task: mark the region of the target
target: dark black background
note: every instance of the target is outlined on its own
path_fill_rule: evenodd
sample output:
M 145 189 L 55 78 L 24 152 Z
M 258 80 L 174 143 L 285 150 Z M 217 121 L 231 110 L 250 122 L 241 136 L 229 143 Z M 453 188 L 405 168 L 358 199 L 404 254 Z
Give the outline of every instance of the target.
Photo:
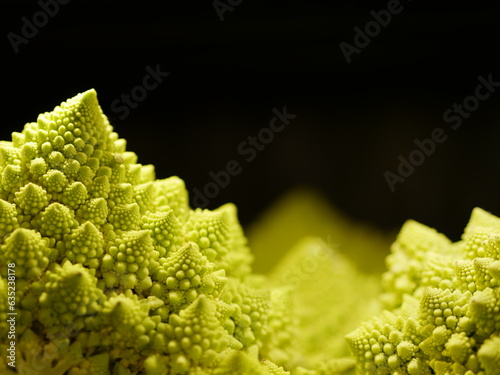
M 73 1 L 61 6 L 58 13 L 15 53 L 7 37 L 9 31 L 21 35 L 22 17 L 32 18 L 41 6 L 35 1 L 4 1 L 2 9 L 2 112 L 1 139 L 10 139 L 11 131 L 20 131 L 26 122 L 35 121 L 38 113 L 48 111 L 63 100 L 94 87 L 104 110 L 119 135 L 128 140 L 128 149 L 136 152 L 142 164 L 154 163 L 159 178 L 177 175 L 184 179 L 190 192 L 210 182 L 209 172 L 222 170 L 230 159 L 239 161 L 243 169 L 208 205 L 210 209 L 230 200 L 238 205 L 241 220 L 246 226 L 274 201 L 295 185 L 310 185 L 327 195 L 333 204 L 352 217 L 389 229 L 398 228 L 406 218 L 416 219 L 458 239 L 473 207 L 478 206 L 500 215 L 499 180 L 500 151 L 499 145 L 500 93 L 494 93 L 455 131 L 442 119 L 444 111 L 474 92 L 479 74 L 500 81 L 499 42 L 500 13 L 487 9 L 461 8 L 455 3 L 437 5 L 415 1 L 402 1 L 403 10 L 348 64 L 339 47 L 339 42 L 353 43 L 355 25 L 362 28 L 371 19 L 370 10 L 387 9 L 387 2 L 371 2 L 267 1 L 244 0 L 220 20 L 211 2 L 127 1 Z M 414 139 L 428 138 L 435 127 L 442 127 L 448 136 L 413 174 L 392 193 L 383 176 L 384 171 L 397 171 L 399 154 L 406 157 L 415 148 Z M 238 144 L 268 125 L 274 108 L 284 107 L 297 116 L 250 164 L 237 152 Z M 146 67 L 159 65 L 171 75 L 123 120 L 111 108 L 112 102 L 142 82 Z

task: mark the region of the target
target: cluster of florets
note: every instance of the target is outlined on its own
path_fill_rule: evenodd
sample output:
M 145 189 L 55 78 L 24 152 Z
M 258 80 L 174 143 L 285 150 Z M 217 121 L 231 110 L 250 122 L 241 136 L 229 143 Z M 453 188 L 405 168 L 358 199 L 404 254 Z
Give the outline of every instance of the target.
M 480 209 L 475 209 L 461 241 L 453 243 L 436 231 L 413 221 L 405 223 L 392 249 L 392 253 L 387 259 L 388 271 L 383 276 L 382 283 L 385 291 L 381 298 L 387 310 L 380 316 L 366 323 L 347 337 L 361 373 L 367 374 L 454 375 L 494 375 L 500 373 L 500 219 Z
M 0 142 L 0 337 L 7 337 L 7 264 L 15 264 L 16 281 L 17 353 L 16 372 L 22 374 L 180 374 L 285 374 L 283 367 L 291 357 L 287 342 L 280 342 L 279 357 L 271 339 L 280 319 L 286 320 L 288 312 L 271 298 L 271 291 L 257 282 L 251 274 L 252 258 L 238 220 L 235 206 L 229 203 L 215 210 L 190 209 L 184 182 L 176 176 L 156 181 L 153 166 L 137 164 L 137 155 L 126 150 L 126 142 L 116 134 L 98 104 L 95 90 L 89 90 L 63 103 L 51 112 L 40 115 L 36 122 L 26 124 L 22 133 L 13 133 L 12 142 Z M 3 358 L 0 362 L 1 373 L 10 371 Z
M 36 122 L 26 124 L 22 133 L 13 133 L 12 142 L 0 142 L 0 338 L 15 336 L 15 369 L 4 355 L 0 361 L 1 374 L 72 375 L 164 375 L 168 374 L 217 375 L 352 375 L 356 366 L 359 373 L 383 375 L 495 375 L 500 373 L 500 219 L 480 209 L 475 209 L 461 241 L 454 243 L 434 230 L 411 220 L 404 225 L 387 260 L 388 270 L 382 277 L 382 295 L 377 275 L 362 274 L 351 260 L 316 238 L 305 238 L 294 246 L 266 276 L 252 274 L 252 257 L 232 203 L 214 210 L 190 209 L 185 184 L 179 177 L 156 179 L 153 166 L 139 164 L 135 154 L 126 150 L 126 142 L 116 134 L 98 104 L 95 90 L 89 90 L 40 115 Z M 364 247 L 369 258 L 370 241 L 357 241 L 359 232 L 343 236 L 346 254 L 351 247 Z M 0 350 L 3 354 L 13 349 L 2 340 Z M 8 322 L 8 312 L 15 312 L 15 326 Z M 345 334 L 373 315 L 354 332 Z M 266 241 L 275 243 L 275 233 Z M 285 225 L 286 235 L 293 225 Z

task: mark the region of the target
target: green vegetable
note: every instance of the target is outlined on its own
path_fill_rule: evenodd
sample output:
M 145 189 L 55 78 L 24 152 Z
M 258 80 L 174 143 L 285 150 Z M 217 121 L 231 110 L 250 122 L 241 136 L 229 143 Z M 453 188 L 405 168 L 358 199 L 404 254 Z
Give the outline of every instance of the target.
M 388 270 L 382 277 L 383 292 L 381 298 L 386 310 L 348 335 L 347 339 L 355 356 L 359 371 L 364 374 L 457 375 L 494 375 L 500 372 L 500 219 L 476 207 L 460 242 L 453 243 L 436 231 L 413 221 L 408 221 L 402 229 L 387 259 Z
M 267 274 L 256 274 L 252 269 L 253 257 L 237 217 L 236 207 L 229 203 L 214 210 L 190 209 L 185 183 L 177 176 L 157 180 L 153 166 L 139 164 L 136 154 L 126 150 L 126 141 L 118 137 L 99 106 L 95 90 L 89 90 L 40 115 L 36 122 L 26 124 L 22 133 L 12 133 L 12 142 L 0 141 L 0 330 L 0 374 L 55 375 L 178 375 L 251 375 L 350 375 L 354 374 L 429 375 L 489 375 L 500 374 L 500 219 L 482 210 L 475 209 L 461 241 L 454 243 L 435 230 L 410 220 L 403 226 L 386 259 L 388 270 L 382 275 L 380 261 L 385 255 L 386 236 L 344 219 L 316 196 L 303 191 L 292 194 L 271 211 L 254 228 L 252 237 L 259 259 L 255 268 Z
M 283 293 L 282 289 L 267 286 L 251 272 L 252 257 L 238 220 L 235 205 L 227 204 L 215 210 L 190 209 L 184 181 L 177 177 L 156 180 L 153 166 L 137 164 L 137 155 L 126 150 L 126 141 L 119 138 L 98 105 L 96 91 L 89 90 L 68 100 L 50 112 L 41 114 L 36 122 L 28 123 L 21 133 L 13 133 L 11 142 L 0 142 L 0 332 L 2 353 L 7 353 L 10 343 L 4 340 L 9 332 L 7 312 L 17 312 L 15 327 L 16 362 L 10 362 L 3 354 L 0 364 L 1 373 L 69 375 L 98 374 L 290 374 L 282 368 L 292 360 L 291 339 L 276 340 L 277 330 L 289 321 L 283 300 L 273 298 L 275 293 Z M 15 305 L 7 298 L 8 272 L 12 268 L 15 272 Z

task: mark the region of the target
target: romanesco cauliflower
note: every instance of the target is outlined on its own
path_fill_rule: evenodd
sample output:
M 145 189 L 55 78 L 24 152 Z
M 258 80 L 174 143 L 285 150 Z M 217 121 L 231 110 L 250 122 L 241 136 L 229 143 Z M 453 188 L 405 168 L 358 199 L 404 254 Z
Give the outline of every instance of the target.
M 1 357 L 0 368 L 2 374 L 72 375 L 141 374 L 149 375 L 172 374 L 290 374 L 285 368 L 292 359 L 291 340 L 273 338 L 277 330 L 288 323 L 285 305 L 279 288 L 271 289 L 250 271 L 252 258 L 238 220 L 235 205 L 227 204 L 215 210 L 190 209 L 184 181 L 177 177 L 156 180 L 153 166 L 137 164 L 137 155 L 126 150 L 126 142 L 118 137 L 99 106 L 95 90 L 89 90 L 68 100 L 50 112 L 41 114 L 35 122 L 27 123 L 21 133 L 13 133 L 11 142 L 0 142 L 0 347 L 3 354 L 9 350 L 7 312 L 15 311 L 16 356 L 14 361 Z M 15 270 L 15 304 L 7 298 L 8 269 Z
M 136 154 L 126 150 L 126 141 L 118 137 L 99 106 L 94 89 L 81 93 L 12 134 L 12 142 L 0 141 L 0 332 L 2 353 L 16 354 L 0 359 L 0 373 L 8 375 L 136 375 L 231 375 L 308 375 L 359 374 L 424 375 L 487 375 L 500 374 L 500 219 L 482 210 L 475 209 L 461 241 L 453 243 L 442 234 L 414 221 L 405 223 L 387 258 L 388 271 L 380 277 L 374 258 L 381 258 L 382 239 L 346 224 L 326 213 L 327 222 L 316 235 L 330 234 L 342 249 L 309 236 L 295 241 L 311 228 L 301 224 L 310 212 L 310 201 L 278 219 L 270 217 L 261 233 L 260 252 L 276 251 L 271 264 L 258 266 L 268 274 L 258 275 L 252 272 L 252 258 L 234 204 L 226 204 L 214 210 L 190 209 L 184 182 L 176 176 L 157 180 L 153 166 L 139 164 Z M 292 249 L 284 256 L 276 241 L 292 227 L 298 228 Z M 359 271 L 375 264 L 375 272 L 369 274 Z
M 453 243 L 440 233 L 414 221 L 408 221 L 403 227 L 387 259 L 388 270 L 382 277 L 383 292 L 381 298 L 386 310 L 348 335 L 347 340 L 357 361 L 359 372 L 363 374 L 422 375 L 500 375 L 500 219 L 476 207 L 473 212 L 461 240 Z

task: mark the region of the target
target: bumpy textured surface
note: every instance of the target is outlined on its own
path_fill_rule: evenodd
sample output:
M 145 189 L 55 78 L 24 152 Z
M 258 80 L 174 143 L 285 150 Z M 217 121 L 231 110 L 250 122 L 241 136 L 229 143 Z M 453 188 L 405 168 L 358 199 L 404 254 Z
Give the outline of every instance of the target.
M 383 276 L 382 283 L 384 290 L 381 299 L 386 308 L 384 312 L 348 335 L 347 339 L 355 356 L 359 372 L 363 374 L 424 375 L 493 375 L 500 373 L 500 219 L 476 207 L 460 241 L 452 244 L 444 235 L 413 221 L 408 221 L 402 229 L 387 259 L 388 270 Z
M 15 263 L 16 281 L 16 373 L 44 375 L 125 374 L 290 374 L 284 369 L 291 361 L 291 340 L 288 336 L 273 337 L 277 329 L 289 324 L 285 305 L 278 288 L 272 290 L 251 273 L 252 258 L 238 220 L 235 205 L 227 204 L 215 210 L 189 209 L 187 190 L 179 177 L 156 180 L 153 166 L 137 164 L 137 155 L 126 150 L 126 142 L 116 134 L 98 104 L 95 90 L 89 90 L 70 99 L 26 125 L 21 133 L 13 133 L 12 142 L 0 141 L 0 332 L 2 353 L 6 353 L 5 339 L 9 327 L 6 323 L 8 264 Z M 0 373 L 14 373 L 2 354 Z
M 433 229 L 409 220 L 403 227 L 386 259 L 388 270 L 380 277 L 378 265 L 386 238 L 358 228 L 325 211 L 319 220 L 326 223 L 314 235 L 329 239 L 326 243 L 315 237 L 297 239 L 318 226 L 313 212 L 324 203 L 293 199 L 263 220 L 255 243 L 259 253 L 269 256 L 270 264 L 258 268 L 267 275 L 256 275 L 252 270 L 253 259 L 232 203 L 213 210 L 190 209 L 185 184 L 179 177 L 156 179 L 153 166 L 139 164 L 136 154 L 126 150 L 126 141 L 117 136 L 98 104 L 95 90 L 89 90 L 40 115 L 36 122 L 26 124 L 22 133 L 12 133 L 12 142 L 0 141 L 0 351 L 7 354 L 8 312 L 16 309 L 16 368 L 11 368 L 5 355 L 0 358 L 0 374 L 67 375 L 219 375 L 341 375 L 363 374 L 420 375 L 494 375 L 500 372 L 500 219 L 482 210 L 475 209 L 461 241 L 454 243 Z M 9 298 L 9 270 L 15 268 L 15 308 Z M 278 245 L 284 236 L 290 243 Z

